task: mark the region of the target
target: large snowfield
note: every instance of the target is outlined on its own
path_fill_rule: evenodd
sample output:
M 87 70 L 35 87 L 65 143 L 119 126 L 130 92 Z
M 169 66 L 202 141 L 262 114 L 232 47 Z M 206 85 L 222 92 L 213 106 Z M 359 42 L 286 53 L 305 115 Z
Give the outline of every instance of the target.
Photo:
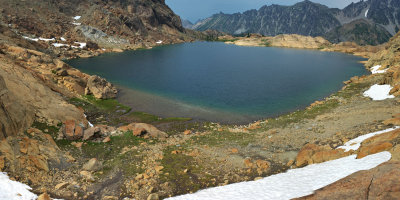
M 361 159 L 356 159 L 356 155 L 354 155 L 339 159 L 318 164 L 311 165 L 301 168 L 290 170 L 288 172 L 270 176 L 257 181 L 245 182 L 207 189 L 191 194 L 169 198 L 169 200 L 255 200 L 287 200 L 310 195 L 316 190 L 324 187 L 356 172 L 363 170 L 369 170 L 391 159 L 391 154 L 388 152 L 383 152 L 368 156 Z

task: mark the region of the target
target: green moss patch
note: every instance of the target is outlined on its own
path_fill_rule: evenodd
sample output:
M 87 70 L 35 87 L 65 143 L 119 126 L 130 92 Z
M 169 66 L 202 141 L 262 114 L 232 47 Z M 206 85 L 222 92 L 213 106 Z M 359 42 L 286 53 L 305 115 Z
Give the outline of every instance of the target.
M 186 155 L 182 153 L 172 154 L 171 152 L 175 150 L 182 151 L 184 149 L 174 146 L 168 146 L 164 151 L 164 156 L 161 161 L 161 165 L 164 166 L 163 173 L 160 177 L 161 181 L 170 183 L 174 191 L 172 192 L 176 195 L 184 194 L 197 191 L 203 187 L 204 180 L 200 179 L 198 174 L 202 173 L 202 167 L 195 161 L 193 157 Z
M 250 133 L 240 133 L 225 131 L 220 132 L 216 131 L 206 135 L 192 137 L 188 143 L 188 146 L 197 145 L 219 146 L 242 146 L 244 147 L 253 142 L 256 140 L 254 134 Z

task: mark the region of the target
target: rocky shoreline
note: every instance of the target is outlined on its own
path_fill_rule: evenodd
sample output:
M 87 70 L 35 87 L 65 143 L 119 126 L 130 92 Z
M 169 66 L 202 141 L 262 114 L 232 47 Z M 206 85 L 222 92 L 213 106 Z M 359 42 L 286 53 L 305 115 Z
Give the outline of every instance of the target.
M 286 35 L 268 38 L 255 35 L 249 38 L 219 38 L 234 44 L 243 45 L 309 48 L 327 51 L 340 51 L 370 58 L 366 65 L 367 69 L 376 66 L 385 72 L 350 79 L 343 89 L 320 102 L 316 102 L 306 109 L 243 126 L 237 126 L 192 122 L 188 119 L 172 118 L 164 119 L 144 113 L 137 113 L 112 99 L 116 94 L 115 87 L 100 77 L 84 74 L 62 62 L 59 58 L 92 56 L 105 51 L 97 49 L 64 49 L 51 47 L 52 42 L 27 40 L 8 27 L 2 26 L 0 37 L 0 104 L 0 125 L 2 132 L 0 136 L 0 171 L 8 173 L 11 179 L 26 183 L 38 194 L 45 193 L 54 198 L 75 199 L 155 199 L 194 192 L 204 188 L 257 179 L 291 169 L 343 157 L 350 154 L 336 148 L 358 136 L 399 125 L 400 102 L 398 97 L 400 86 L 397 46 L 400 42 L 400 36 L 396 35 L 388 44 L 378 47 L 360 47 L 351 43 L 331 44 L 321 39 Z M 369 139 L 361 144 L 361 148 L 351 153 L 361 157 L 383 151 L 390 151 L 393 159 L 375 169 L 350 176 L 348 180 L 358 180 L 365 177 L 359 187 L 364 191 L 376 173 L 391 174 L 399 162 L 399 131 L 395 130 Z M 366 97 L 362 94 L 374 84 L 389 84 L 393 87 L 390 92 L 395 98 L 378 101 Z M 329 191 L 341 191 L 346 187 L 343 180 L 317 192 L 309 198 L 317 198 L 330 195 Z M 377 184 L 387 197 L 398 191 L 387 190 L 396 182 L 379 180 Z M 356 193 L 344 190 L 336 194 L 339 199 Z M 170 43 L 186 41 L 177 39 Z

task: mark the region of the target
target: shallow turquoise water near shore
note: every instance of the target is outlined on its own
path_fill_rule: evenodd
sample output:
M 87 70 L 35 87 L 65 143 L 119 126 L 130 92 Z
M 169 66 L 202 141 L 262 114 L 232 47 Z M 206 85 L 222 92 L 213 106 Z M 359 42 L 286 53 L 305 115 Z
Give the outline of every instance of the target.
M 68 60 L 69 64 L 87 73 L 100 75 L 115 84 L 120 86 L 121 92 L 120 101 L 131 106 L 136 110 L 164 116 L 171 116 L 190 117 L 209 121 L 232 122 L 247 122 L 280 114 L 302 108 L 337 91 L 343 86 L 343 82 L 353 76 L 367 74 L 366 70 L 360 62 L 362 58 L 340 53 L 280 48 L 250 47 L 242 47 L 214 42 L 197 42 L 158 47 L 150 50 L 129 51 L 122 53 L 114 53 L 104 54 L 93 58 Z

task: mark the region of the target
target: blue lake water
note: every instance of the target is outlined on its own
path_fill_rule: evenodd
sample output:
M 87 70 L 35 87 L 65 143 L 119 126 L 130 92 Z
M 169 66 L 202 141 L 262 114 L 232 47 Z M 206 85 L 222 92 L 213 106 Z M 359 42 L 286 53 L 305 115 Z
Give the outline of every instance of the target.
M 360 62 L 362 58 L 340 53 L 281 48 L 251 47 L 243 47 L 215 42 L 195 42 L 159 47 L 148 50 L 129 51 L 122 53 L 111 53 L 92 58 L 77 59 L 69 60 L 68 63 L 86 73 L 100 75 L 121 88 L 120 101 L 133 107 L 134 110 L 148 112 L 162 116 L 173 116 L 190 117 L 204 120 L 231 123 L 242 123 L 277 115 L 305 107 L 316 100 L 320 100 L 343 87 L 343 82 L 353 76 L 367 74 L 366 70 Z

